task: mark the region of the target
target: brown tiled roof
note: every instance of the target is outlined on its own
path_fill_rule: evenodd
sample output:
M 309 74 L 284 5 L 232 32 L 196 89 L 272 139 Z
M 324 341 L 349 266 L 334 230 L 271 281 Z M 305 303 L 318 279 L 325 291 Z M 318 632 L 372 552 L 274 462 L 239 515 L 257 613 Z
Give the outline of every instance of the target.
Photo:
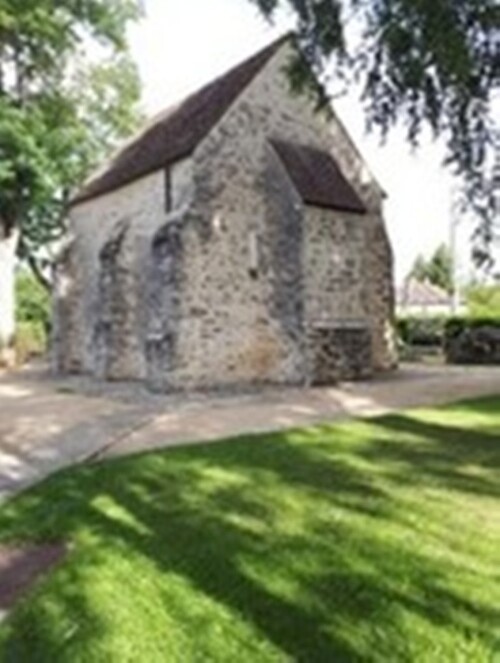
M 247 86 L 290 36 L 286 35 L 252 57 L 192 95 L 175 107 L 164 112 L 143 132 L 114 157 L 108 168 L 86 184 L 72 200 L 73 205 L 109 192 L 189 155 L 216 124 Z
M 272 144 L 281 159 L 304 202 L 310 205 L 358 213 L 366 213 L 366 207 L 354 189 L 343 174 L 339 166 L 329 153 L 315 148 L 288 142 L 273 140 Z

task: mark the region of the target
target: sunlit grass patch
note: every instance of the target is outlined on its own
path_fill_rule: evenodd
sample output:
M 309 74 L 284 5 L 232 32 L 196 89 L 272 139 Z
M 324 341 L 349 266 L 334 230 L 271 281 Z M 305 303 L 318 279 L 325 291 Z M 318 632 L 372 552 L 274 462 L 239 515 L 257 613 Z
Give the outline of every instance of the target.
M 441 408 L 405 412 L 371 420 L 271 434 L 159 452 L 65 471 L 16 499 L 0 511 L 0 541 L 67 541 L 71 551 L 64 563 L 20 603 L 0 630 L 0 660 L 29 662 L 188 661 L 427 661 L 490 661 L 500 639 L 500 398 L 488 398 Z

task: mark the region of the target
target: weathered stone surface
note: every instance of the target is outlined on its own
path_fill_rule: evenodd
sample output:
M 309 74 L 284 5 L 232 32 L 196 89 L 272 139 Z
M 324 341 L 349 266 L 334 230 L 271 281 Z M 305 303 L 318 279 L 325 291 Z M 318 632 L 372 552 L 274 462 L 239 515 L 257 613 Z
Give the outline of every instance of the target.
M 366 247 L 368 256 L 366 277 L 367 289 L 367 309 L 371 323 L 372 337 L 373 366 L 375 370 L 391 370 L 397 365 L 397 351 L 395 346 L 394 323 L 395 299 L 393 281 L 393 254 L 383 219 L 380 215 L 373 218 L 368 226 L 368 235 Z
M 148 318 L 147 335 L 145 339 L 145 349 L 148 372 L 147 376 L 151 388 L 158 391 L 169 390 L 171 377 L 176 368 L 176 361 L 179 357 L 177 350 L 179 339 L 179 332 L 182 314 L 180 305 L 182 297 L 183 273 L 183 221 L 170 221 L 157 231 L 153 239 L 149 269 L 149 281 L 146 292 L 148 299 Z
M 371 331 L 365 327 L 340 326 L 338 327 L 317 327 L 310 330 L 309 335 L 309 352 L 312 360 L 311 383 L 315 385 L 328 385 L 342 380 L 356 380 L 370 377 L 372 373 Z
M 83 281 L 80 277 L 79 270 L 80 259 L 75 240 L 68 241 L 60 255 L 54 269 L 55 292 L 53 302 L 52 351 L 52 360 L 53 368 L 56 373 L 77 373 L 83 370 L 82 352 L 83 336 L 83 330 L 78 312 L 78 303 L 83 299 Z
M 127 299 L 131 311 L 130 317 L 137 332 L 134 357 L 129 357 L 127 362 L 131 370 L 127 371 L 129 378 L 145 379 L 146 365 L 143 348 L 144 312 L 143 306 L 144 278 L 145 265 L 149 259 L 151 239 L 154 233 L 168 218 L 164 206 L 164 177 L 162 172 L 158 172 L 102 197 L 83 203 L 71 209 L 70 226 L 74 239 L 71 252 L 61 257 L 58 278 L 64 285 L 57 287 L 55 311 L 56 326 L 65 330 L 70 319 L 73 332 L 57 334 L 54 339 L 54 356 L 62 358 L 54 363 L 67 371 L 68 347 L 71 353 L 73 370 L 96 374 L 102 371 L 101 347 L 96 347 L 96 329 L 101 323 L 102 302 L 100 292 L 102 272 L 101 250 L 112 239 L 114 230 L 125 219 L 132 219 L 124 247 L 127 257 L 121 256 L 118 262 L 122 265 L 128 261 L 135 274 L 135 286 L 128 290 Z M 61 309 L 61 299 L 64 303 Z
M 130 219 L 118 221 L 99 254 L 99 273 L 97 311 L 94 329 L 95 372 L 100 377 L 111 380 L 127 379 L 135 377 L 136 369 L 134 362 L 137 337 L 135 326 L 136 311 L 137 307 L 135 281 L 136 269 L 134 252 L 126 245 L 130 228 Z
M 282 47 L 188 159 L 178 163 L 170 172 L 169 207 L 166 203 L 166 177 L 160 171 L 114 192 L 77 206 L 72 214 L 79 279 L 85 286 L 76 287 L 60 313 L 74 322 L 58 326 L 70 335 L 79 327 L 79 344 L 60 338 L 59 346 L 81 348 L 72 362 L 83 370 L 110 378 L 145 378 L 154 389 L 172 390 L 255 383 L 313 383 L 318 377 L 316 356 L 331 340 L 332 350 L 328 352 L 331 379 L 365 375 L 375 368 L 388 368 L 395 363 L 390 331 L 393 308 L 392 259 L 382 216 L 382 193 L 338 120 L 316 115 L 311 99 L 292 95 L 284 68 L 290 56 L 289 45 Z M 331 151 L 369 211 L 363 215 L 305 206 L 270 141 L 277 138 Z M 122 219 L 131 220 L 126 235 L 114 250 L 114 234 Z M 355 348 L 366 369 L 351 360 Z

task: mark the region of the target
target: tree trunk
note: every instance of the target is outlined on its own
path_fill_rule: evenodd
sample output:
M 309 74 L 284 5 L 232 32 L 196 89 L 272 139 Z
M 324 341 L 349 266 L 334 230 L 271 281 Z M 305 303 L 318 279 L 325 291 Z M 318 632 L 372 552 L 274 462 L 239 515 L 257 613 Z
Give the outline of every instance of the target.
M 0 365 L 12 366 L 15 360 L 15 354 L 13 345 L 15 330 L 15 301 L 14 288 L 16 251 L 19 235 L 17 230 L 6 232 L 0 221 Z

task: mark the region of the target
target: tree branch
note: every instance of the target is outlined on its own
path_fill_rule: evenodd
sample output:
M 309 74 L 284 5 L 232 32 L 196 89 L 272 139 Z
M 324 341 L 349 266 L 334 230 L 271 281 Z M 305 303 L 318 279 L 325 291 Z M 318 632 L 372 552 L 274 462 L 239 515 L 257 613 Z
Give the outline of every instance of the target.
M 26 245 L 25 241 L 21 238 L 18 250 L 18 254 L 20 258 L 26 261 L 32 272 L 35 277 L 45 290 L 52 293 L 53 285 L 49 279 L 44 274 L 36 258 L 31 253 Z
M 26 258 L 29 266 L 32 272 L 41 285 L 49 292 L 52 292 L 53 286 L 51 282 L 43 273 L 36 259 L 32 256 L 28 255 Z

